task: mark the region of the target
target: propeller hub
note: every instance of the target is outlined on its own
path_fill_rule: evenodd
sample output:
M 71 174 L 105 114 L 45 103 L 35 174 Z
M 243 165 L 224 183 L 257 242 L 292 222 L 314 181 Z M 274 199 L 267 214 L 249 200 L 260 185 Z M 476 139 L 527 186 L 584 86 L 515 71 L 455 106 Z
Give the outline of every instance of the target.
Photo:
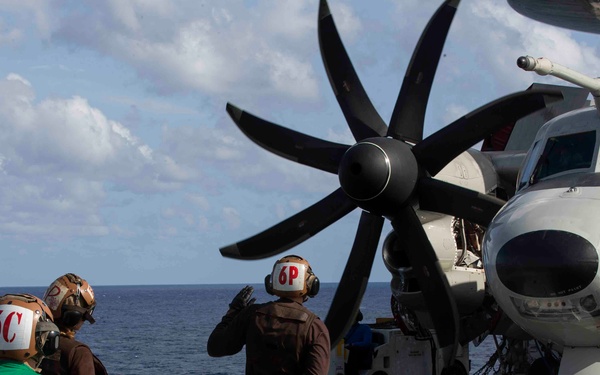
M 338 174 L 341 186 L 345 193 L 351 198 L 358 201 L 363 201 L 372 199 L 378 196 L 385 188 L 389 182 L 391 173 L 389 157 L 383 149 L 374 143 L 368 142 L 360 142 L 347 150 L 340 164 Z
M 414 190 L 418 174 L 418 167 L 415 157 L 407 144 L 401 141 L 390 138 L 376 137 L 366 139 L 349 148 L 345 153 L 339 165 L 338 175 L 341 187 L 348 197 L 355 201 L 358 206 L 368 211 L 385 216 L 393 213 L 406 202 Z

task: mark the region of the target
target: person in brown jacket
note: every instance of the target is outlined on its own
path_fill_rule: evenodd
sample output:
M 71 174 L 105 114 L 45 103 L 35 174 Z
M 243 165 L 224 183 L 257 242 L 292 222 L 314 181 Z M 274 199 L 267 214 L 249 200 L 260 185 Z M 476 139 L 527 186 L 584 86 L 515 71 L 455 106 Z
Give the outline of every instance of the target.
M 55 280 L 47 289 L 44 296 L 44 300 L 52 312 L 56 324 L 60 330 L 60 337 L 59 350 L 53 355 L 44 359 L 41 365 L 42 375 L 58 375 L 62 374 L 77 375 L 107 375 L 106 369 L 100 360 L 94 355 L 89 347 L 83 343 L 75 340 L 75 336 L 86 320 L 92 324 L 96 322 L 92 315 L 96 305 L 96 301 L 92 287 L 83 279 L 74 273 L 68 273 Z
M 278 300 L 260 304 L 254 304 L 256 298 L 251 298 L 254 290 L 252 286 L 246 286 L 238 293 L 229 305 L 229 309 L 210 335 L 207 345 L 208 354 L 212 357 L 219 357 L 238 353 L 246 345 L 246 374 L 250 375 L 278 373 L 324 375 L 328 373 L 330 362 L 330 337 L 326 326 L 316 315 L 303 305 L 306 300 L 317 295 L 319 288 L 319 280 L 314 274 L 308 262 L 301 257 L 294 255 L 288 255 L 275 262 L 272 273 L 265 278 L 265 286 L 268 293 L 280 297 Z

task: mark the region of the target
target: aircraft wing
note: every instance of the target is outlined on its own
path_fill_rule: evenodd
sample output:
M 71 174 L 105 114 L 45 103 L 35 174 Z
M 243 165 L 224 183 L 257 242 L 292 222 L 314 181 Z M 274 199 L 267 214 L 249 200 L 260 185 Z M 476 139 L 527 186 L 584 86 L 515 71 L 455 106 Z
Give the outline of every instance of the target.
M 572 110 L 585 107 L 591 105 L 588 99 L 589 91 L 583 88 L 566 86 L 534 83 L 527 89 L 560 89 L 564 97 L 564 100 L 553 104 L 547 108 L 543 109 L 519 119 L 516 123 L 506 124 L 503 128 L 484 139 L 481 150 L 491 160 L 498 177 L 498 188 L 505 193 L 504 200 L 514 195 L 517 176 L 526 154 L 532 143 L 539 129 L 550 119 Z

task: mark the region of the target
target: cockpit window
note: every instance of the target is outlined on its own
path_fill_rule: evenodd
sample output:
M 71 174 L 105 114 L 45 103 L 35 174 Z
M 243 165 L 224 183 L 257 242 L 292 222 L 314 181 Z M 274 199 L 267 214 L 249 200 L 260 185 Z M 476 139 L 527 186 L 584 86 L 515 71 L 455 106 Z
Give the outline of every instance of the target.
M 531 150 L 527 155 L 524 163 L 524 167 L 520 171 L 518 177 L 519 185 L 517 190 L 519 190 L 523 187 L 526 186 L 529 181 L 531 175 L 534 168 L 535 164 L 532 159 L 532 156 L 537 154 L 537 150 L 538 150 L 542 142 L 538 141 L 534 143 L 534 144 Z
M 594 154 L 596 139 L 596 131 L 589 131 L 580 133 L 561 136 L 552 137 L 547 140 L 545 147 L 529 179 L 531 185 L 540 179 L 569 170 L 589 168 L 592 164 L 592 159 Z

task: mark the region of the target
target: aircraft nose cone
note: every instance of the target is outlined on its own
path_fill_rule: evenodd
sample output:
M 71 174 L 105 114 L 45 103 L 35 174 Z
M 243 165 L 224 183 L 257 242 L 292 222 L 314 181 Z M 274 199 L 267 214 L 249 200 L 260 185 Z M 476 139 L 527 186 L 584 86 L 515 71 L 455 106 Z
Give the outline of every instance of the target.
M 389 181 L 391 171 L 389 158 L 382 148 L 372 143 L 364 142 L 366 143 L 359 143 L 347 150 L 340 164 L 338 174 L 341 187 L 348 196 L 354 199 L 361 201 L 372 199 L 381 193 Z
M 589 285 L 593 280 L 598 270 L 598 264 L 599 260 L 597 250 L 588 240 L 576 234 L 564 231 L 554 230 L 545 230 L 526 233 L 509 240 L 499 251 L 496 260 L 496 269 L 499 279 L 509 290 L 525 296 L 547 298 L 574 294 Z

